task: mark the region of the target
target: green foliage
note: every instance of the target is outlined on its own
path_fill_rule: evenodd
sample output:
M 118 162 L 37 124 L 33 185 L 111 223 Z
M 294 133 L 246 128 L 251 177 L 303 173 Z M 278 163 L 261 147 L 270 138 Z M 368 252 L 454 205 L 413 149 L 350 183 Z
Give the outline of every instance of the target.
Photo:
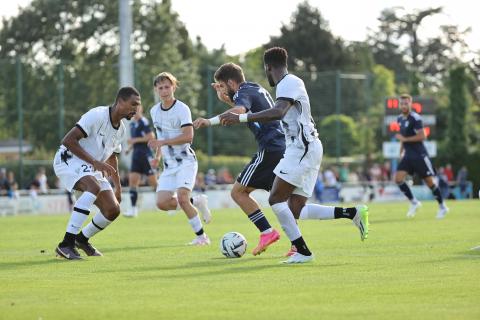
M 459 168 L 463 164 L 464 158 L 468 152 L 468 144 L 466 120 L 468 105 L 468 94 L 466 85 L 467 81 L 465 66 L 456 66 L 450 72 L 450 78 L 449 85 L 450 89 L 449 100 L 449 121 L 447 131 L 447 149 L 450 161 L 455 168 Z
M 200 151 L 196 153 L 199 164 L 199 172 L 207 172 L 207 170 L 211 168 L 217 170 L 217 171 L 222 168 L 228 168 L 230 172 L 234 177 L 240 173 L 246 165 L 250 162 L 251 158 L 250 157 L 232 156 L 220 155 L 212 156 L 209 160 L 208 155 Z
M 357 125 L 351 117 L 344 115 L 329 115 L 321 121 L 319 131 L 324 149 L 324 154 L 331 156 L 348 156 L 353 155 L 358 151 L 360 138 Z M 337 155 L 337 149 L 339 152 Z

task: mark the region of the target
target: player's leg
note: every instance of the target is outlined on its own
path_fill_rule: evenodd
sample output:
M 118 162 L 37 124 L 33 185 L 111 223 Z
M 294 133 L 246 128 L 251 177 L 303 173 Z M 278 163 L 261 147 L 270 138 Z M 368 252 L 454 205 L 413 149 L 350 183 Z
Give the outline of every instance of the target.
M 320 204 L 305 203 L 305 197 L 294 194 L 289 198 L 289 205 L 296 219 L 305 220 L 320 220 L 343 219 L 348 219 L 352 220 L 353 224 L 359 229 L 361 238 L 362 241 L 368 238 L 368 207 L 364 205 L 358 205 L 354 207 L 341 207 L 318 205 Z
M 149 186 L 152 187 L 153 190 L 155 190 L 157 186 L 157 178 L 155 174 L 153 173 L 154 174 L 147 175 L 147 181 Z
M 428 176 L 423 179 L 424 181 L 431 190 L 433 195 L 437 201 L 439 205 L 439 207 L 436 218 L 439 219 L 443 219 L 449 210 L 449 208 L 445 205 L 444 200 L 441 194 L 440 190 L 435 182 L 433 176 Z
M 102 256 L 102 253 L 90 244 L 89 239 L 109 226 L 120 214 L 120 206 L 107 180 L 101 184 L 102 189 L 98 195 L 95 204 L 100 210 L 76 237 L 76 246 L 83 251 L 89 256 Z
M 174 192 L 172 191 L 162 190 L 156 192 L 156 205 L 158 209 L 165 211 L 173 210 L 177 210 L 178 206 L 178 202 Z
M 137 172 L 130 172 L 129 175 L 129 191 L 131 204 L 131 208 L 125 214 L 124 212 L 124 216 L 129 217 L 136 217 L 138 213 L 137 203 L 138 195 L 138 190 L 137 190 L 139 186 L 141 178 L 141 174 Z
M 257 202 L 251 195 L 252 190 L 260 189 L 270 191 L 275 177 L 273 170 L 276 166 L 283 156 L 283 152 L 269 152 L 262 150 L 254 155 L 250 162 L 243 170 L 238 177 L 231 191 L 231 197 L 241 208 L 251 221 L 261 233 L 258 245 L 253 250 L 252 254 L 257 255 L 266 250 L 269 245 L 279 240 L 280 234 L 276 230 L 272 228 Z
M 402 159 L 400 163 L 397 171 L 395 175 L 395 181 L 399 188 L 402 192 L 407 197 L 410 202 L 410 207 L 407 213 L 407 217 L 414 217 L 417 211 L 421 204 L 414 196 L 410 188 L 405 180 L 409 170 L 407 160 Z
M 188 219 L 190 225 L 193 231 L 196 235 L 196 238 L 189 243 L 189 245 L 210 245 L 210 240 L 205 232 L 203 227 L 202 222 L 196 208 L 193 205 L 191 197 L 191 191 L 186 188 L 178 188 L 177 191 L 178 201 L 179 205 L 186 215 Z
M 66 232 L 63 239 L 59 244 L 55 250 L 58 256 L 67 259 L 72 260 L 81 258 L 78 252 L 75 248 L 75 239 L 81 228 L 88 216 L 91 208 L 96 199 L 101 187 L 90 165 L 79 159 L 73 156 L 69 155 L 67 151 L 59 152 L 55 155 L 54 164 L 54 170 L 61 184 L 67 191 L 71 192 L 75 189 L 84 192 L 77 199 L 73 205 L 72 212 L 66 228 Z
M 297 249 L 297 253 L 291 256 L 286 262 L 291 263 L 298 263 L 307 262 L 313 259 L 313 256 L 311 252 L 308 248 L 303 238 L 294 216 L 288 205 L 288 200 L 297 187 L 284 180 L 277 176 L 274 181 L 272 189 L 269 198 L 269 202 L 282 228 L 291 242 L 292 245 Z

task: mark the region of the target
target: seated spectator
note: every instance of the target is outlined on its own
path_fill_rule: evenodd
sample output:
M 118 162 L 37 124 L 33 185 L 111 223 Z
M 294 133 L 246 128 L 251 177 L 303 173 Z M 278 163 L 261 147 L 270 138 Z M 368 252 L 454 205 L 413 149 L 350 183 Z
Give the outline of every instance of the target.
M 13 171 L 9 171 L 7 175 L 7 180 L 10 187 L 10 189 L 7 193 L 8 196 L 13 199 L 18 199 L 19 197 L 18 187 L 18 183 L 16 182 L 14 173 Z
M 217 178 L 217 184 L 231 184 L 235 181 L 234 180 L 231 174 L 228 169 L 229 168 L 223 167 L 218 171 Z
M 44 167 L 40 167 L 37 173 L 37 178 L 40 185 L 39 188 L 39 192 L 42 194 L 47 194 L 48 192 L 48 183 L 45 169 Z
M 205 175 L 204 181 L 207 188 L 212 188 L 215 184 L 216 186 L 216 178 L 215 169 L 210 169 L 206 172 L 208 173 Z
M 6 170 L 5 168 L 1 168 L 0 171 L 0 196 L 7 196 L 9 193 L 11 189 L 10 185 L 6 176 Z
M 206 188 L 205 180 L 205 176 L 203 172 L 198 172 L 196 178 L 195 183 L 194 190 L 200 192 L 205 192 Z
M 458 170 L 457 177 L 457 185 L 459 186 L 460 190 L 460 195 L 462 199 L 464 199 L 468 196 L 466 192 L 467 190 L 468 183 L 467 179 L 468 173 L 467 168 L 464 166 L 463 165 L 459 171 Z

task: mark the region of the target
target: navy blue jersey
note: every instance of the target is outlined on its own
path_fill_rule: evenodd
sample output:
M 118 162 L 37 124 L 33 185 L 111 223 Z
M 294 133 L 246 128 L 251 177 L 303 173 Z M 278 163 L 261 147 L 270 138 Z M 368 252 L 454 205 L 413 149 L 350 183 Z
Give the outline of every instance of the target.
M 147 118 L 143 117 L 137 121 L 132 120 L 130 124 L 130 131 L 132 139 L 133 138 L 143 137 L 152 131 L 149 126 L 149 122 Z M 133 146 L 133 155 L 140 154 L 145 154 L 150 157 L 151 151 L 146 142 L 144 143 L 135 143 Z
M 400 134 L 407 137 L 415 136 L 419 130 L 423 130 L 423 122 L 420 115 L 414 112 L 410 112 L 407 117 L 400 115 L 397 120 L 400 127 Z M 426 149 L 422 141 L 417 142 L 403 142 L 403 146 L 405 151 L 405 157 L 423 157 L 428 154 Z
M 243 106 L 247 108 L 247 112 L 255 113 L 273 108 L 274 103 L 270 93 L 258 84 L 250 82 L 245 82 L 240 85 L 239 89 L 234 95 L 233 100 L 236 106 Z M 274 151 L 281 151 L 285 149 L 285 136 L 280 121 L 273 121 L 264 123 L 252 122 L 247 122 L 248 126 L 254 135 L 258 145 L 259 150 Z

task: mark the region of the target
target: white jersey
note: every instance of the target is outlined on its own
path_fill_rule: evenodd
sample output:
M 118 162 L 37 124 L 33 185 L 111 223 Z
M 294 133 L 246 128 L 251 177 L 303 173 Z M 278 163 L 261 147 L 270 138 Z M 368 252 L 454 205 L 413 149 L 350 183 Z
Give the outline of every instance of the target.
M 282 119 L 282 123 L 286 137 L 287 147 L 293 142 L 300 146 L 305 145 L 318 138 L 318 133 L 311 115 L 311 111 L 309 99 L 304 83 L 301 79 L 296 76 L 291 74 L 288 74 L 276 84 L 276 99 L 285 100 L 289 101 L 293 104 Z
M 94 160 L 105 162 L 113 153 L 121 153 L 121 143 L 125 137 L 126 131 L 125 126 L 121 120 L 119 127 L 115 128 L 112 123 L 111 118 L 111 107 L 107 106 L 98 106 L 100 107 L 93 108 L 83 115 L 76 125 L 84 134 L 86 136 L 78 141 L 80 145 Z M 63 145 L 59 148 L 64 151 L 67 148 Z
M 184 103 L 176 99 L 174 103 L 169 109 L 164 109 L 161 103 L 157 103 L 151 108 L 150 112 L 153 124 L 156 130 L 157 138 L 158 140 L 162 140 L 174 138 L 182 134 L 182 128 L 186 126 L 192 126 L 192 119 L 189 107 Z M 165 145 L 161 147 L 161 152 L 164 166 L 164 170 L 175 168 L 188 163 L 196 162 L 196 157 L 194 152 L 191 147 L 190 143 L 183 143 L 185 144 L 173 145 Z

